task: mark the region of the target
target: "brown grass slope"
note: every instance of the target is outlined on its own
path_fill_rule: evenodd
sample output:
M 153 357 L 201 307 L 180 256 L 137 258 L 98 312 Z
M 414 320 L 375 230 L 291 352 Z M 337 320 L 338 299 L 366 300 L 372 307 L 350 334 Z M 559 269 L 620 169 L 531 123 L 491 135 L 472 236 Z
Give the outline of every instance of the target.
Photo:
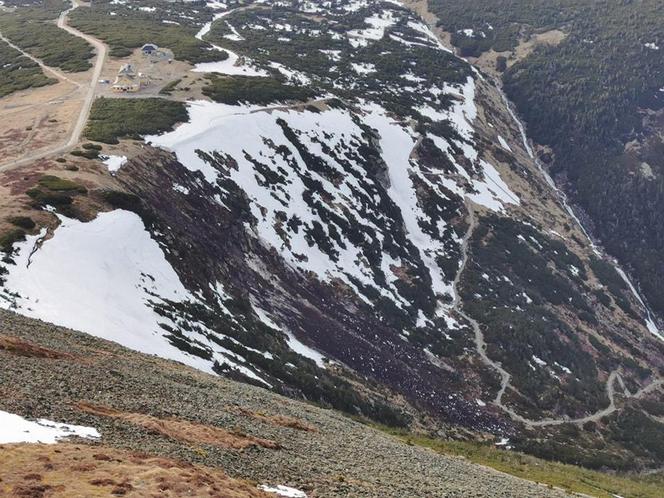
M 222 471 L 170 459 L 109 448 L 69 444 L 48 445 L 34 444 L 13 444 L 0 446 L 0 496 L 8 496 L 38 498 L 57 498 L 122 496 L 127 497 L 157 497 L 164 498 L 188 496 L 200 498 L 266 498 L 273 496 L 259 490 L 254 484 L 230 478 Z

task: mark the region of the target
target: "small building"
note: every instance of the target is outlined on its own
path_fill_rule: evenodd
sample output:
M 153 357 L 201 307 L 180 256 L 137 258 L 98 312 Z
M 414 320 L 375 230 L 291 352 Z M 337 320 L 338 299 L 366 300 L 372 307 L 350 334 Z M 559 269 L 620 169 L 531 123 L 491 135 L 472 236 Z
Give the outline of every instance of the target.
M 118 77 L 113 84 L 112 89 L 114 92 L 123 93 L 133 93 L 138 92 L 141 88 L 141 84 L 138 80 L 121 77 Z
M 120 69 L 111 89 L 115 92 L 122 93 L 131 93 L 138 92 L 142 86 L 142 79 L 140 74 L 137 76 L 135 69 L 132 64 L 124 64 Z
M 143 55 L 152 55 L 158 52 L 158 50 L 159 50 L 157 45 L 151 43 L 147 43 L 141 47 L 141 52 L 142 50 Z

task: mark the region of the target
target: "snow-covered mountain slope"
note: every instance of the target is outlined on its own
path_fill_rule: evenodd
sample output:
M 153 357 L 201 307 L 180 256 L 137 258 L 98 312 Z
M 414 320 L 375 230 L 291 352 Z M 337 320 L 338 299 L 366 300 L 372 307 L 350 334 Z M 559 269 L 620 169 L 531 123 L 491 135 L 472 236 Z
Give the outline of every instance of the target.
M 112 175 L 104 163 L 95 165 L 104 185 L 73 204 L 92 203 L 79 221 L 59 211 L 56 227 L 17 243 L 4 262 L 2 305 L 184 363 L 399 425 L 421 415 L 502 436 L 540 426 L 553 429 L 567 421 L 600 422 L 617 414 L 616 392 L 636 402 L 659 388 L 664 344 L 647 329 L 643 307 L 610 263 L 600 257 L 532 157 L 521 128 L 493 82 L 445 49 L 422 20 L 397 2 L 260 2 L 236 7 L 197 28 L 198 37 L 211 42 L 221 61 L 191 68 L 198 99 L 186 93 L 188 121 L 163 134 L 145 137 L 145 144 L 121 143 L 114 155 L 130 157 Z M 107 195 L 111 186 L 123 194 Z
M 113 340 L 139 351 L 172 359 L 212 372 L 210 364 L 183 352 L 164 340 L 155 340 L 155 335 L 160 335 L 162 325 L 167 322 L 154 311 L 153 304 L 165 300 L 180 302 L 193 298 L 184 287 L 157 244 L 146 230 L 140 217 L 131 211 L 117 210 L 107 213 L 101 213 L 92 221 L 85 223 L 60 216 L 60 224 L 48 240 L 44 240 L 46 230 L 16 245 L 13 271 L 8 273 L 2 298 L 13 308 L 21 310 L 26 315 Z

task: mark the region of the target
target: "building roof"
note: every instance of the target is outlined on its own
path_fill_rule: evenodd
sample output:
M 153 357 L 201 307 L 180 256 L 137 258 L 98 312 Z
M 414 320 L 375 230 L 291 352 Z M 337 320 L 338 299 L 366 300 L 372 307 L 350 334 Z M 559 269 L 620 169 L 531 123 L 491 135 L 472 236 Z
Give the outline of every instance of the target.
M 135 69 L 133 65 L 131 64 L 123 64 L 118 72 L 118 75 L 133 76 L 135 76 Z
M 134 78 L 125 76 L 126 75 L 118 75 L 113 84 L 115 86 L 128 86 L 140 84 Z

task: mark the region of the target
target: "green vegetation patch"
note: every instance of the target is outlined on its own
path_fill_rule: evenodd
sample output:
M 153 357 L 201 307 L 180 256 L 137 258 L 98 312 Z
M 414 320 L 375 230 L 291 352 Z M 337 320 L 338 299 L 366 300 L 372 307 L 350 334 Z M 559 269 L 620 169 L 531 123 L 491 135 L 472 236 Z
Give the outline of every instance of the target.
M 608 405 L 604 384 L 598 381 L 598 373 L 591 355 L 582 348 L 578 333 L 559 319 L 550 309 L 551 305 L 566 307 L 589 323 L 595 323 L 596 318 L 585 298 L 587 274 L 584 263 L 560 241 L 546 236 L 534 227 L 505 218 L 489 216 L 480 220 L 471 240 L 471 256 L 463 276 L 461 293 L 466 311 L 483 325 L 488 346 L 488 354 L 502 363 L 513 376 L 512 383 L 523 396 L 513 400 L 520 405 L 520 410 L 532 410 L 534 414 L 546 410 L 562 410 L 568 413 L 582 413 L 586 410 L 596 410 Z M 536 365 L 533 355 L 547 363 L 546 368 Z M 566 374 L 568 368 L 573 374 Z
M 453 33 L 452 40 L 464 55 L 475 55 L 489 48 L 511 51 L 522 37 L 557 28 L 569 35 L 557 46 L 539 46 L 534 52 L 505 71 L 503 78 L 506 92 L 526 121 L 529 133 L 536 142 L 551 146 L 556 157 L 551 167 L 551 173 L 564 175 L 575 200 L 592 219 L 595 231 L 608 251 L 619 258 L 637 279 L 642 291 L 655 312 L 664 313 L 664 295 L 661 291 L 664 276 L 661 249 L 664 245 L 664 222 L 660 214 L 664 208 L 664 143 L 650 127 L 642 109 L 661 110 L 664 106 L 664 59 L 661 48 L 664 37 L 664 13 L 661 0 L 602 2 L 587 0 L 431 0 L 430 5 L 445 29 Z M 650 136 L 648 141 L 631 164 L 624 145 Z M 639 168 L 645 162 L 653 173 L 650 177 L 641 174 Z
M 484 443 L 442 440 L 383 427 L 377 427 L 382 431 L 395 435 L 410 444 L 428 448 L 443 454 L 464 457 L 474 463 L 484 465 L 514 476 L 565 490 L 572 493 L 580 493 L 601 498 L 614 498 L 616 495 L 635 498 L 659 498 L 664 485 L 664 478 L 655 475 L 647 477 L 633 477 L 628 475 L 610 474 L 589 470 L 576 466 L 547 461 L 518 452 L 499 449 L 488 443 Z
M 74 150 L 69 153 L 73 156 L 79 157 L 83 157 L 87 159 L 94 159 L 98 158 L 99 154 L 99 151 L 93 150 Z
M 27 19 L 41 21 L 55 20 L 61 12 L 71 7 L 71 2 L 64 0 L 4 0 L 5 7 L 16 8 L 13 12 L 20 14 L 23 19 Z
M 285 85 L 276 78 L 266 77 L 256 77 L 238 76 L 228 77 L 210 76 L 208 85 L 203 88 L 203 94 L 218 102 L 232 105 L 244 102 L 263 105 L 276 102 L 296 101 L 305 101 L 313 97 L 315 93 L 307 88 Z
M 140 197 L 134 194 L 118 190 L 102 190 L 100 193 L 102 200 L 115 209 L 121 209 L 131 211 L 140 216 L 146 226 L 150 227 L 156 222 L 156 217 L 144 203 Z
M 607 9 L 600 4 L 591 0 L 470 0 L 462 2 L 454 0 L 430 0 L 429 4 L 432 11 L 438 14 L 440 26 L 452 33 L 452 42 L 459 50 L 462 56 L 478 56 L 483 52 L 493 49 L 498 52 L 509 51 L 516 47 L 521 37 L 526 37 L 536 31 L 544 31 L 565 25 L 584 12 L 588 13 L 590 8 Z
M 602 284 L 606 286 L 612 295 L 617 305 L 626 313 L 639 320 L 639 315 L 634 311 L 629 301 L 628 297 L 632 292 L 623 278 L 618 273 L 613 265 L 599 258 L 592 257 L 590 261 L 591 268 Z M 605 294 L 598 290 L 597 295 L 600 300 L 605 300 Z
M 611 439 L 622 444 L 637 454 L 651 457 L 654 461 L 661 462 L 664 460 L 664 425 L 648 416 L 641 411 L 633 408 L 628 408 L 613 416 L 609 426 L 611 433 Z
M 173 91 L 175 91 L 177 85 L 183 80 L 179 79 L 170 82 L 163 87 L 159 92 L 160 95 L 171 95 Z
M 10 253 L 15 243 L 25 240 L 25 231 L 21 229 L 17 228 L 18 229 L 12 229 L 4 234 L 0 235 L 0 250 L 6 253 Z
M 119 138 L 141 139 L 145 135 L 159 133 L 172 129 L 176 123 L 187 121 L 188 115 L 185 104 L 158 98 L 142 99 L 115 99 L 99 98 L 93 104 L 85 135 L 88 139 L 103 143 L 116 144 Z
M 140 198 L 134 194 L 116 190 L 106 190 L 101 193 L 103 200 L 110 204 L 113 208 L 127 210 L 138 213 L 139 215 L 142 210 L 142 202 Z
M 54 84 L 56 80 L 46 76 L 38 65 L 4 42 L 0 40 L 0 77 L 0 98 L 17 91 Z
M 9 222 L 14 225 L 25 230 L 33 230 L 36 226 L 35 222 L 29 217 L 25 216 L 18 216 L 14 217 L 7 218 Z
M 39 186 L 51 190 L 51 191 L 77 193 L 83 194 L 87 193 L 87 189 L 85 187 L 70 180 L 65 179 L 52 175 L 45 175 L 40 178 L 38 182 Z
M 41 206 L 52 206 L 57 207 L 66 206 L 72 204 L 73 200 L 71 196 L 61 193 L 44 191 L 38 188 L 34 188 L 27 191 L 27 195 L 33 199 L 36 205 Z
M 36 186 L 25 193 L 32 199 L 34 207 L 43 207 L 48 206 L 55 207 L 62 214 L 69 217 L 78 217 L 78 213 L 72 205 L 74 201 L 74 196 L 87 194 L 87 189 L 83 186 L 73 181 L 65 179 L 52 175 L 44 175 L 39 180 Z
M 89 159 L 97 159 L 102 149 L 101 145 L 90 143 L 86 143 L 82 145 L 82 150 L 77 149 L 70 152 L 71 155 L 79 157 L 83 157 Z
M 48 66 L 57 67 L 65 71 L 74 72 L 86 71 L 92 67 L 89 61 L 95 54 L 91 46 L 83 40 L 61 29 L 49 22 L 32 19 L 24 15 L 19 11 L 15 14 L 3 13 L 0 17 L 0 31 L 13 43 L 25 51 L 44 62 Z
M 193 63 L 217 61 L 223 58 L 223 54 L 215 49 L 208 43 L 198 40 L 195 35 L 199 28 L 193 27 L 164 24 L 158 19 L 143 17 L 134 10 L 122 15 L 121 6 L 113 5 L 116 16 L 109 16 L 102 5 L 73 11 L 71 15 L 71 24 L 78 29 L 102 40 L 110 46 L 110 55 L 118 57 L 124 57 L 130 55 L 131 51 L 147 43 L 154 43 L 161 47 L 171 49 L 176 59 Z

